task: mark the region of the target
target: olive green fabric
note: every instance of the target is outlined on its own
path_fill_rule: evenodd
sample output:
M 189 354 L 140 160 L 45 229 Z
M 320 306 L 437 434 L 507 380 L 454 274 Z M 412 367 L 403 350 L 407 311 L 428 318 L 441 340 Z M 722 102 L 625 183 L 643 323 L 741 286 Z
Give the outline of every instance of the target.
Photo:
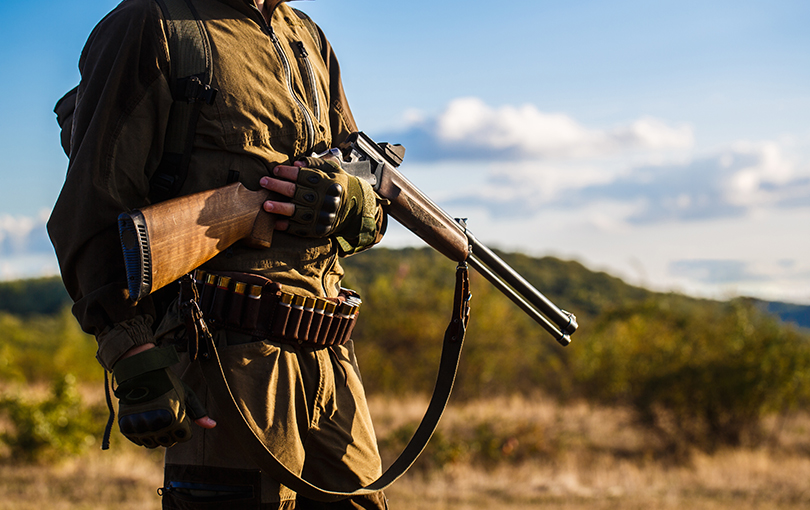
M 284 464 L 311 482 L 328 489 L 349 491 L 371 482 L 381 475 L 381 464 L 376 444 L 376 439 L 351 341 L 344 345 L 327 348 L 297 347 L 265 341 L 226 346 L 229 336 L 231 344 L 243 341 L 245 336 L 234 332 L 219 331 L 215 338 L 228 382 L 238 392 L 237 399 L 243 413 L 263 431 L 263 440 Z M 191 441 L 167 449 L 166 458 L 167 465 L 201 465 L 225 468 L 243 469 L 256 468 L 234 440 L 222 436 L 227 433 L 223 426 L 208 430 L 196 427 Z M 188 356 L 183 356 L 175 369 L 203 400 L 213 419 L 219 419 L 217 399 L 207 388 L 198 363 L 188 363 Z M 296 494 L 261 473 L 261 502 L 295 502 Z M 213 483 L 217 480 L 196 479 L 197 483 Z
M 73 120 L 69 167 L 65 183 L 47 226 L 58 257 L 64 282 L 75 303 L 73 310 L 84 330 L 96 336 L 99 342 L 98 360 L 108 370 L 128 349 L 151 341 L 156 311 L 150 297 L 134 305 L 127 299 L 127 286 L 116 221 L 119 213 L 147 205 L 150 179 L 163 155 L 168 113 L 172 103 L 169 81 L 171 63 L 159 9 L 153 0 L 129 0 L 121 4 L 92 31 L 78 64 L 82 75 Z M 313 32 L 295 10 L 283 3 L 274 11 L 270 30 L 250 0 L 200 0 L 194 2 L 211 40 L 214 87 L 220 90 L 213 105 L 201 108 L 189 172 L 181 196 L 225 185 L 233 174 L 250 190 L 277 165 L 336 146 L 357 129 L 342 88 L 339 66 L 331 46 L 320 31 Z M 365 217 L 364 228 L 377 232 L 359 238 L 306 238 L 278 231 L 271 249 L 255 249 L 238 244 L 206 264 L 208 269 L 252 272 L 265 275 L 304 295 L 336 297 L 343 273 L 338 258 L 378 240 L 383 213 L 378 207 L 371 226 Z
M 168 346 L 148 350 L 131 356 L 116 363 L 112 371 L 119 384 L 114 393 L 119 400 L 119 426 L 122 434 L 135 444 L 149 448 L 155 448 L 159 446 L 170 447 L 179 442 L 188 441 L 192 436 L 191 419 L 201 418 L 207 414 L 202 404 L 191 389 L 167 368 L 177 363 L 179 359 L 174 347 Z

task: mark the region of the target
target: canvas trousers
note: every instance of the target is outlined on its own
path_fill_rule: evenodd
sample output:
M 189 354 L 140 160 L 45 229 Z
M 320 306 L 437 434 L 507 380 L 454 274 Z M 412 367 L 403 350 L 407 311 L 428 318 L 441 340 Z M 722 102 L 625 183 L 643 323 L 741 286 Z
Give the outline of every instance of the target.
M 352 341 L 340 346 L 313 348 L 268 340 L 254 341 L 236 332 L 216 331 L 215 340 L 226 377 L 241 410 L 262 432 L 262 440 L 283 464 L 309 482 L 329 490 L 351 491 L 371 482 L 381 475 L 381 461 Z M 388 507 L 382 493 L 326 504 L 299 497 L 290 489 L 278 483 L 253 463 L 240 438 L 228 437 L 224 427 L 219 426 L 209 430 L 194 426 L 192 439 L 167 449 L 163 495 L 163 509 L 317 509 L 384 509 Z M 175 370 L 200 398 L 213 419 L 218 420 L 217 396 L 208 389 L 198 363 L 190 363 L 187 355 L 183 355 Z

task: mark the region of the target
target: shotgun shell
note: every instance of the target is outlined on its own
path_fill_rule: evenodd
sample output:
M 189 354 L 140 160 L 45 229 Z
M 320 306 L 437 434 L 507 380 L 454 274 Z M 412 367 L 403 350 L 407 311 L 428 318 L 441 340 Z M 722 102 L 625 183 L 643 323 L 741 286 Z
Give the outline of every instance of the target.
M 278 303 L 278 307 L 272 321 L 272 335 L 284 337 L 287 327 L 290 318 L 292 309 L 292 304 L 295 296 L 291 294 L 283 293 L 280 296 Z
M 259 285 L 250 285 L 248 290 L 247 299 L 244 300 L 244 307 L 242 327 L 249 330 L 253 330 L 257 328 L 261 301 L 260 303 L 262 287 Z
M 245 297 L 245 293 L 247 286 L 245 282 L 234 281 L 234 287 L 231 296 L 227 318 L 228 323 L 232 325 L 239 326 L 242 324 L 242 319 Z

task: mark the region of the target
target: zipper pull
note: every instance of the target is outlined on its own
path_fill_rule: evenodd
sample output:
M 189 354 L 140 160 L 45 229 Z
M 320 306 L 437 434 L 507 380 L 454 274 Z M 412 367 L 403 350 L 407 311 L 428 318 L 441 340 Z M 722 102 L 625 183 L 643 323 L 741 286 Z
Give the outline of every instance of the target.
M 308 53 L 302 41 L 297 41 L 297 45 L 299 49 L 300 53 L 303 58 L 307 58 L 308 57 Z

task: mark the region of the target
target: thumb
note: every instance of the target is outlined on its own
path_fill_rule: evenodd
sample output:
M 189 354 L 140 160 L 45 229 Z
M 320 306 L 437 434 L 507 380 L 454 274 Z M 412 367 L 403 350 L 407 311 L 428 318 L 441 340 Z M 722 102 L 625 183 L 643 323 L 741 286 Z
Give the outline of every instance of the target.
M 191 417 L 197 421 L 207 417 L 207 411 L 204 405 L 190 387 L 185 382 L 181 381 L 185 395 L 185 402 L 186 410 Z

